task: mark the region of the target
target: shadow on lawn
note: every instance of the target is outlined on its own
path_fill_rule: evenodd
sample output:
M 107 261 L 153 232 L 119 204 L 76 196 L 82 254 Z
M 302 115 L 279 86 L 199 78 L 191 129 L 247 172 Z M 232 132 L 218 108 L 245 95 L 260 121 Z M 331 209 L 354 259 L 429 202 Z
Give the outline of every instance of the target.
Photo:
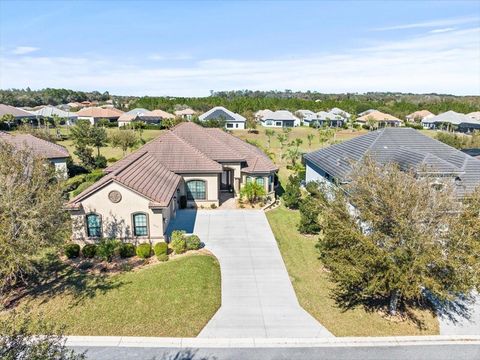
M 16 306 L 24 297 L 37 298 L 42 298 L 42 303 L 46 302 L 50 298 L 60 295 L 72 295 L 73 301 L 70 306 L 78 306 L 83 300 L 95 297 L 96 295 L 105 293 L 110 290 L 118 288 L 126 283 L 117 279 L 119 278 L 114 276 L 92 274 L 87 272 L 82 271 L 60 260 L 56 254 L 49 254 L 36 264 L 37 272 L 30 277 L 26 286 L 22 289 L 18 289 L 13 297 L 9 299 L 7 307 L 11 307 Z

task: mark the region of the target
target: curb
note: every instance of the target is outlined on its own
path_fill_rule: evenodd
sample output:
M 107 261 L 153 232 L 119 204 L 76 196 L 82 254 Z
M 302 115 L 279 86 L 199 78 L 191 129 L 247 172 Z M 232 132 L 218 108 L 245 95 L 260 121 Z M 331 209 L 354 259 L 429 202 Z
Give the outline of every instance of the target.
M 109 336 L 65 336 L 66 341 L 65 345 L 71 347 L 131 347 L 154 348 L 282 348 L 329 347 L 360 347 L 383 346 L 420 346 L 429 345 L 433 346 L 444 345 L 480 345 L 480 335 L 460 335 L 456 336 L 423 336 L 377 337 L 355 337 L 333 338 L 183 338 L 149 337 Z

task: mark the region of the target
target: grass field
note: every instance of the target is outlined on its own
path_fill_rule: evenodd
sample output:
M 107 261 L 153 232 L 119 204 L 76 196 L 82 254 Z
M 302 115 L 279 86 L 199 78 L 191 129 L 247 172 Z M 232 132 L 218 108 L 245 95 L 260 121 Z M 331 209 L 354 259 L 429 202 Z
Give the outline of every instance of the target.
M 38 287 L 20 302 L 19 307 L 25 306 L 32 311 L 34 316 L 39 313 L 48 320 L 60 326 L 65 326 L 66 335 L 117 336 L 152 336 L 175 337 L 192 337 L 197 335 L 219 308 L 221 300 L 220 290 L 220 271 L 218 262 L 214 257 L 203 255 L 190 255 L 142 269 L 110 276 L 86 275 L 69 267 L 63 268 L 51 282 Z
M 303 236 L 296 230 L 299 219 L 299 212 L 281 207 L 266 213 L 281 252 L 299 301 L 303 308 L 313 316 L 336 336 L 389 336 L 412 335 L 434 335 L 439 333 L 438 320 L 429 312 L 416 312 L 415 314 L 423 323 L 423 328 L 419 328 L 413 321 L 394 322 L 382 317 L 379 313 L 366 311 L 362 308 L 344 311 L 337 306 L 331 295 L 331 290 L 334 286 L 319 260 L 315 246 L 316 238 Z

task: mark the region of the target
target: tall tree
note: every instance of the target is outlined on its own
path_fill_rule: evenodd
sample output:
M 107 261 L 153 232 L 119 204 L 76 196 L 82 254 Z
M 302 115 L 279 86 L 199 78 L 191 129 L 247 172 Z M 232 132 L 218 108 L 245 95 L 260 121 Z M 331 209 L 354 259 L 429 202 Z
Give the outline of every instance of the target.
M 275 131 L 272 129 L 266 129 L 265 132 L 266 137 L 267 135 L 268 141 L 268 145 L 270 149 L 271 146 L 271 137 L 275 135 Z
M 89 144 L 96 148 L 97 150 L 97 157 L 101 156 L 100 155 L 100 148 L 103 147 L 107 145 L 107 133 L 104 127 L 94 126 L 90 128 L 89 140 Z
M 128 149 L 132 149 L 134 147 L 138 144 L 139 140 L 136 134 L 133 130 L 116 130 L 110 137 L 110 142 L 113 147 L 118 147 L 122 149 L 124 157 Z
M 44 249 L 59 246 L 66 239 L 69 227 L 68 217 L 63 209 L 63 197 L 62 184 L 58 181 L 53 166 L 45 166 L 44 160 L 36 157 L 28 150 L 19 150 L 4 142 L 0 142 L 0 252 L 1 256 L 0 267 L 0 292 L 24 278 L 28 273 L 33 272 L 32 259 Z
M 438 184 L 430 177 L 403 171 L 393 164 L 380 165 L 368 158 L 356 166 L 351 176 L 351 182 L 341 190 L 331 190 L 330 201 L 323 201 L 327 211 L 323 211 L 322 222 L 323 235 L 317 243 L 321 260 L 330 271 L 331 277 L 338 284 L 337 293 L 339 302 L 348 307 L 361 304 L 367 306 L 377 303 L 388 305 L 389 314 L 393 315 L 410 305 L 428 302 L 427 292 L 435 298 L 442 300 L 453 300 L 457 294 L 467 294 L 475 287 L 480 288 L 478 245 L 478 219 L 480 215 L 480 196 L 472 197 L 468 206 L 458 202 L 448 182 Z

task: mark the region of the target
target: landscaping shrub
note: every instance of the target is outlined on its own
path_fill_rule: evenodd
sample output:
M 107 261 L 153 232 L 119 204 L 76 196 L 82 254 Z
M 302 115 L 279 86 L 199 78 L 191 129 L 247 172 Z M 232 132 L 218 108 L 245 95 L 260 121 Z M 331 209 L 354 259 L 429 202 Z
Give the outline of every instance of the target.
M 210 209 L 216 209 L 217 207 L 217 205 L 213 203 L 212 203 L 210 207 L 212 208 Z
M 106 160 L 110 163 L 114 163 L 118 161 L 118 159 L 114 157 L 111 157 Z
M 70 178 L 65 182 L 65 190 L 68 192 L 75 190 L 77 187 L 85 181 L 85 174 L 81 174 Z
M 72 244 L 67 244 L 64 249 L 64 252 L 68 259 L 77 258 L 80 254 L 80 247 L 78 244 L 70 243 Z
M 127 258 L 132 257 L 135 255 L 136 251 L 136 249 L 134 245 L 130 243 L 123 243 L 119 245 L 118 250 L 119 256 L 122 258 Z
M 105 174 L 102 169 L 98 169 L 94 170 L 90 173 L 85 175 L 85 181 L 91 182 L 95 182 L 102 178 Z
M 172 232 L 172 239 L 170 243 L 170 246 L 176 254 L 181 254 L 185 252 L 186 250 L 186 240 L 185 231 L 179 231 L 177 230 Z
M 196 235 L 191 235 L 187 237 L 186 238 L 186 246 L 187 250 L 197 250 L 201 248 L 201 243 L 200 238 Z
M 154 245 L 154 252 L 157 257 L 157 258 L 161 255 L 166 255 L 168 252 L 168 244 L 164 242 L 159 242 Z
M 94 183 L 95 182 L 86 181 L 81 184 L 71 193 L 73 197 L 74 197 L 81 193 L 82 192 Z
M 157 255 L 157 259 L 160 261 L 164 262 L 169 260 L 169 258 L 167 254 L 159 254 L 161 255 Z
M 98 169 L 102 169 L 107 167 L 107 158 L 102 155 L 98 155 L 100 156 L 95 157 L 95 167 Z
M 82 249 L 82 255 L 86 258 L 93 258 L 96 254 L 97 246 L 94 244 L 86 244 Z
M 104 261 L 106 261 L 110 262 L 112 259 L 116 249 L 119 245 L 119 241 L 112 239 L 102 239 L 99 243 L 96 250 L 96 255 Z
M 136 255 L 141 258 L 144 259 L 149 258 L 152 254 L 152 248 L 150 244 L 148 243 L 143 243 L 139 245 L 138 245 L 136 249 Z

